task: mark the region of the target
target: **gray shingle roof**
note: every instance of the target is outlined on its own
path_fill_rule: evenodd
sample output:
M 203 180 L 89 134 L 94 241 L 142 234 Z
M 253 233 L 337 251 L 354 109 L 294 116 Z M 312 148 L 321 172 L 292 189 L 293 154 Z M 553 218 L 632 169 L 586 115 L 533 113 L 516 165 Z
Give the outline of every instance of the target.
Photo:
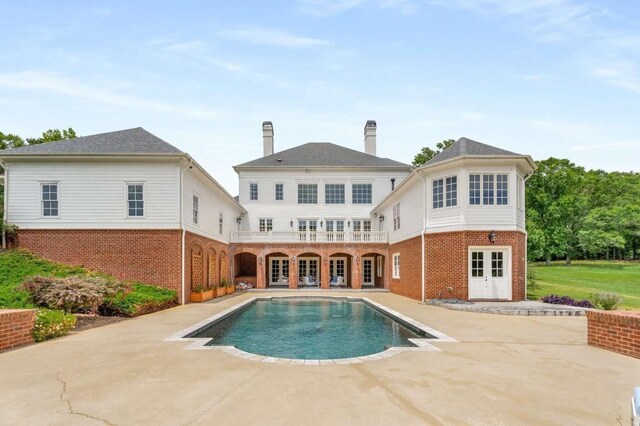
M 519 154 L 478 142 L 463 137 L 425 163 L 425 166 L 431 165 L 455 158 L 467 156 L 522 156 Z
M 87 136 L 35 145 L 30 145 L 8 150 L 0 151 L 0 156 L 39 155 L 96 155 L 119 154 L 131 155 L 140 154 L 184 154 L 180 150 L 142 128 L 135 128 Z
M 312 142 L 282 151 L 277 153 L 235 166 L 233 168 L 293 167 L 338 167 L 383 168 L 387 167 L 392 168 L 409 168 L 409 165 L 393 160 L 378 157 L 330 143 L 324 142 Z

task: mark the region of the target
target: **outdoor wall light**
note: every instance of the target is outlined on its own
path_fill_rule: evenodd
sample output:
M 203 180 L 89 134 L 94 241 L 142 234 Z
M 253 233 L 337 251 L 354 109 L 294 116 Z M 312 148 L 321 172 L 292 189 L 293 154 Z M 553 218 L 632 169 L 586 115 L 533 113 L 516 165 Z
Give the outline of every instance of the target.
M 263 258 L 261 257 L 263 256 L 259 256 L 258 259 L 259 264 L 262 265 Z
M 385 218 L 384 219 L 384 215 L 380 215 L 379 217 L 379 221 L 382 222 L 383 222 Z
M 351 222 L 349 219 L 347 223 L 348 227 L 350 227 Z
M 323 222 L 321 219 L 320 222 L 319 221 L 320 224 L 321 229 L 323 226 Z
M 236 221 L 239 225 L 242 221 L 242 218 L 243 217 L 239 216 L 236 218 Z
M 291 228 L 293 228 L 293 220 L 291 220 L 290 223 Z
M 492 244 L 496 242 L 497 236 L 497 234 L 495 230 L 492 230 L 488 235 L 489 240 Z

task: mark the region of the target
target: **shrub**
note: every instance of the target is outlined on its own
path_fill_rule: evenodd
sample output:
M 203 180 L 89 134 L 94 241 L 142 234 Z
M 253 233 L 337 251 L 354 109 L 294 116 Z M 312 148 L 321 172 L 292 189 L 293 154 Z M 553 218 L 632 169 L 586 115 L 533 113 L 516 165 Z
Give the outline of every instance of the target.
M 582 300 L 578 301 L 568 296 L 550 295 L 546 295 L 541 298 L 541 301 L 545 303 L 565 305 L 578 307 L 589 308 L 594 308 L 594 305 L 588 300 Z
M 592 302 L 597 308 L 605 310 L 614 310 L 618 305 L 622 299 L 617 293 L 613 292 L 598 292 L 600 293 L 590 294 L 590 298 Z
M 162 288 L 135 283 L 131 288 L 126 289 L 106 298 L 103 303 L 99 308 L 100 315 L 115 316 L 121 316 L 132 317 L 146 314 L 176 306 L 178 299 L 175 291 Z
M 34 328 L 32 332 L 34 338 L 36 342 L 40 342 L 46 340 L 65 335 L 76 326 L 76 318 L 74 315 L 68 314 L 60 310 L 38 309 L 36 314 L 36 318 Z
M 35 304 L 52 309 L 61 309 L 69 313 L 95 313 L 105 297 L 112 295 L 121 290 L 122 286 L 116 282 L 110 281 L 104 278 L 92 276 L 72 276 L 64 278 L 59 278 L 35 276 L 28 279 L 23 283 L 23 288 L 30 293 Z
M 531 292 L 536 291 L 540 289 L 540 285 L 537 283 L 537 279 L 536 274 L 533 268 L 529 265 L 527 269 L 527 288 L 529 292 Z

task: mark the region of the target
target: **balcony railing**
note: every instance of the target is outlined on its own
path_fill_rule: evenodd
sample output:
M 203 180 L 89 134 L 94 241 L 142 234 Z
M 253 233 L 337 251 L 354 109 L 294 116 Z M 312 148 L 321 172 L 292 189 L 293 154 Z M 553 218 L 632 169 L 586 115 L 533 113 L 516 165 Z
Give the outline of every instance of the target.
M 335 243 L 387 243 L 387 231 L 348 232 L 336 232 L 282 231 L 260 232 L 254 231 L 235 231 L 231 233 L 231 242 L 234 243 Z

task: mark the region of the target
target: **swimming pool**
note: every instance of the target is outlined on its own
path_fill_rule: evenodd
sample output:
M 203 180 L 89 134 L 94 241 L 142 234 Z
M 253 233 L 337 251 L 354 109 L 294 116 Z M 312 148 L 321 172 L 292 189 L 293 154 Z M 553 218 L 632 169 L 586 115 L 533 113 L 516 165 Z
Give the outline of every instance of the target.
M 391 347 L 416 347 L 410 339 L 435 339 L 433 335 L 425 331 L 425 327 L 418 327 L 390 313 L 379 305 L 365 299 L 324 297 L 275 298 L 257 298 L 203 325 L 199 323 L 197 329 L 182 337 L 192 339 L 207 339 L 205 346 L 232 346 L 249 353 L 270 357 L 309 360 L 323 360 L 361 357 L 382 352 Z

